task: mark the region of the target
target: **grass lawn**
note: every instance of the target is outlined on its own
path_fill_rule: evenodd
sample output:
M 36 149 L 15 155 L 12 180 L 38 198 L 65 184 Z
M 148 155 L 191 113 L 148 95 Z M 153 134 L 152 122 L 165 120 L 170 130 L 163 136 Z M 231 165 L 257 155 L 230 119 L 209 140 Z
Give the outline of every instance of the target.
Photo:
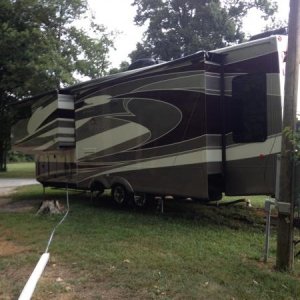
M 33 162 L 25 162 L 23 163 L 11 163 L 7 164 L 7 172 L 0 172 L 0 178 L 35 178 L 35 163 Z
M 34 299 L 232 299 L 300 299 L 300 261 L 296 259 L 294 273 L 274 272 L 275 256 L 275 228 L 272 228 L 270 261 L 267 265 L 261 262 L 264 239 L 264 222 L 261 208 L 247 208 L 243 205 L 216 207 L 190 203 L 166 201 L 163 215 L 152 209 L 142 213 L 130 209 L 120 210 L 112 207 L 108 196 L 104 196 L 99 203 L 90 203 L 88 195 L 75 192 L 70 194 L 70 213 L 66 220 L 57 231 L 50 249 L 50 261 L 34 295 Z M 19 213 L 5 212 L 0 213 L 0 299 L 16 299 L 45 248 L 51 230 L 61 217 L 57 216 L 36 216 L 33 211 Z M 43 192 L 40 186 L 20 188 L 13 200 L 19 202 L 36 199 L 36 206 Z M 60 191 L 47 189 L 47 196 L 51 199 L 64 199 L 64 194 Z

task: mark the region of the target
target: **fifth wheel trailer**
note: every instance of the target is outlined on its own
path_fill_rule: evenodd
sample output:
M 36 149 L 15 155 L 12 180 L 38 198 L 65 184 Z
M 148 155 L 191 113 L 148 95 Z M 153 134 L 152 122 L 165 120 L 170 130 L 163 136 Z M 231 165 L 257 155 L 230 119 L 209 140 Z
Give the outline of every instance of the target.
M 35 155 L 37 180 L 45 186 L 63 187 L 66 183 L 73 188 L 87 190 L 100 190 L 111 188 L 114 200 L 120 203 L 126 202 L 126 197 L 134 194 L 169 195 L 211 200 L 221 199 L 222 193 L 229 195 L 275 194 L 276 156 L 280 151 L 281 143 L 284 71 L 285 67 L 284 59 L 287 46 L 287 36 L 275 35 L 209 52 L 202 51 L 180 59 L 104 77 L 40 95 L 18 102 L 15 106 L 19 118 L 12 130 L 14 149 Z

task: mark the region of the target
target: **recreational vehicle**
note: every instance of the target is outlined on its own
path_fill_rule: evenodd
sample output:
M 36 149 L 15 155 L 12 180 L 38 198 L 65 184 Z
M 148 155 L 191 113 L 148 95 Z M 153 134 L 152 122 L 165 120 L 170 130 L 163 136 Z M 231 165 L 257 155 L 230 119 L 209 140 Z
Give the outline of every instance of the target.
M 135 199 L 137 205 L 144 205 L 147 195 L 172 195 L 176 197 L 190 197 L 196 199 L 216 200 L 221 198 L 223 193 L 230 195 L 275 194 L 276 156 L 280 151 L 281 144 L 284 73 L 287 37 L 283 35 L 275 35 L 209 52 L 202 51 L 180 59 L 104 77 L 40 95 L 18 102 L 15 108 L 18 113 L 18 120 L 12 130 L 14 149 L 35 155 L 37 180 L 45 186 L 62 187 L 66 185 L 78 189 L 95 191 L 112 190 L 112 199 L 122 206 L 130 199 Z M 133 198 L 134 193 L 141 196 Z

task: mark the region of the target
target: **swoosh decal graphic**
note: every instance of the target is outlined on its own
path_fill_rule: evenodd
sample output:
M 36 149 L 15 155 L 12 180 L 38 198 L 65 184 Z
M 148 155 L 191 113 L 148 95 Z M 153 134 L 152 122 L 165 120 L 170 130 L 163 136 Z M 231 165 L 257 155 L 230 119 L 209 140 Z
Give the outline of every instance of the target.
M 80 153 L 79 158 L 87 157 L 90 159 L 97 157 L 144 146 L 146 144 L 154 141 L 169 133 L 180 123 L 182 116 L 181 111 L 175 106 L 169 103 L 153 99 L 125 99 L 115 99 L 109 104 L 102 104 L 92 111 L 88 106 L 86 111 L 80 109 L 80 115 L 82 118 L 87 117 L 84 113 L 86 112 L 89 117 L 91 113 L 98 115 L 91 118 L 90 121 L 77 128 L 76 132 L 77 140 L 77 146 Z M 93 153 L 84 152 L 83 148 L 87 148 L 88 144 L 93 145 Z M 121 130 L 121 128 L 126 128 L 125 124 L 130 127 L 130 130 Z M 107 133 L 115 133 L 111 135 Z M 105 136 L 105 139 L 101 138 Z
M 29 135 L 33 134 L 48 117 L 57 109 L 57 101 L 55 98 L 55 100 L 46 106 L 44 107 L 38 107 L 33 113 L 31 117 L 28 122 L 27 126 L 27 130 L 29 134 Z

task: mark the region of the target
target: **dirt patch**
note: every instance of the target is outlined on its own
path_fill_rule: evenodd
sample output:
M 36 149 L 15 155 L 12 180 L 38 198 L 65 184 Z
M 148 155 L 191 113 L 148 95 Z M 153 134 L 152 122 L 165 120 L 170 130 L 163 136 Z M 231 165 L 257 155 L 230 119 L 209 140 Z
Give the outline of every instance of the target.
M 0 239 L 0 257 L 3 256 L 9 256 L 26 251 L 29 250 L 27 249 L 29 248 L 18 245 L 11 241 L 7 240 Z
M 112 286 L 112 280 L 104 275 L 96 273 L 92 274 L 86 270 L 86 271 L 75 269 L 70 265 L 51 262 L 51 255 L 50 259 L 38 283 L 33 295 L 32 300 L 42 300 L 46 299 L 53 300 L 71 300 L 92 299 L 114 300 L 129 299 L 134 300 L 145 299 L 145 300 L 154 298 L 149 296 L 146 290 L 142 290 L 138 293 L 134 293 L 126 288 Z M 19 266 L 18 268 L 9 266 L 0 273 L 0 299 L 5 299 L 10 300 L 18 298 L 21 292 L 30 276 L 35 266 L 34 264 L 27 265 L 25 266 Z
M 121 288 L 111 286 L 110 279 L 103 276 L 97 279 L 86 271 L 81 271 L 65 264 L 58 263 L 54 263 L 50 255 L 50 259 L 37 285 L 32 298 L 34 300 L 42 300 L 46 299 L 53 300 L 106 299 L 112 300 L 131 299 L 141 299 L 129 296 L 127 291 Z M 0 299 L 17 299 L 35 267 L 34 262 L 26 265 L 13 266 L 8 263 L 0 273 Z M 29 248 L 20 247 L 9 241 L 5 244 L 2 240 L 0 243 L 1 251 L 3 245 L 10 256 L 25 255 Z M 37 257 L 36 264 L 39 258 Z M 25 253 L 19 254 L 21 252 Z
M 0 192 L 0 197 L 3 198 L 10 196 L 11 196 L 11 194 L 15 193 L 16 187 L 1 187 Z
M 39 205 L 42 202 L 39 200 L 28 200 L 24 201 L 12 202 L 12 195 L 17 192 L 16 191 L 17 187 L 13 187 L 1 187 L 0 190 L 0 212 L 26 212 L 31 211 L 37 209 Z
M 1 187 L 0 190 L 0 210 L 1 208 L 1 207 L 6 205 L 11 202 L 11 197 L 16 191 L 16 187 Z
M 38 207 L 41 202 L 40 200 L 30 200 L 15 202 L 11 202 L 11 199 L 4 204 L 0 205 L 0 212 L 27 212 L 37 210 Z
M 121 288 L 109 287 L 109 280 L 104 278 L 97 280 L 90 275 L 81 271 L 77 272 L 65 265 L 54 263 L 50 261 L 47 266 L 40 280 L 33 299 L 38 300 L 48 299 L 57 300 L 89 299 L 107 299 L 114 300 L 129 299 Z
M 26 281 L 29 277 L 32 271 L 28 266 L 24 267 L 19 266 L 18 268 L 9 266 L 11 267 L 7 267 L 0 272 L 0 299 L 10 300 L 17 299 L 18 299 L 19 296 L 24 286 Z

